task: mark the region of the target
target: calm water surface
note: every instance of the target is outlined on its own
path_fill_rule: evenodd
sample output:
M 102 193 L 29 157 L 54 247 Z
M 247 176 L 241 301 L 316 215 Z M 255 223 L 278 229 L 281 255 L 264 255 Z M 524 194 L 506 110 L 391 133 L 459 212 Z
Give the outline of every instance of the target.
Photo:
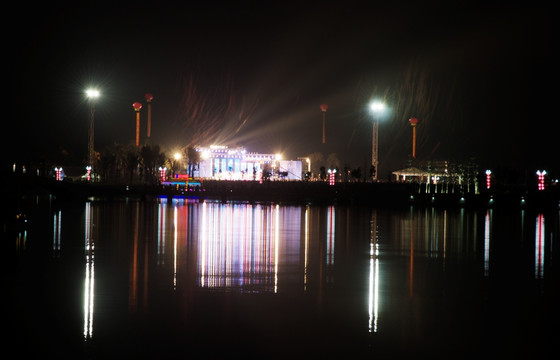
M 6 234 L 16 242 L 15 266 L 10 277 L 14 343 L 18 356 L 34 354 L 86 358 L 126 357 L 175 358 L 239 355 L 253 357 L 316 355 L 341 358 L 426 356 L 441 358 L 459 358 L 545 355 L 558 339 L 558 301 L 559 211 L 543 212 L 515 209 L 452 209 L 420 208 L 386 209 L 355 207 L 198 202 L 185 199 L 142 201 L 124 199 L 57 205 L 47 200 L 38 201 L 26 213 L 27 220 Z

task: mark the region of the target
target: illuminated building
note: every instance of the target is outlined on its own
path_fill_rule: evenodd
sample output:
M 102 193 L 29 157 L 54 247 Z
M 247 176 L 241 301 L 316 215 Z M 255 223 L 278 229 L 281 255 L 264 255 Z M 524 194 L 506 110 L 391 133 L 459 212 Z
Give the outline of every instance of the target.
M 209 147 L 196 147 L 196 151 L 200 153 L 200 160 L 198 170 L 198 176 L 202 178 L 207 178 L 229 180 L 259 180 L 263 178 L 263 174 L 273 179 L 298 180 L 302 180 L 302 165 L 300 160 L 284 160 L 277 154 L 263 154 L 251 152 L 247 152 L 243 147 L 230 148 L 227 146 L 213 145 Z

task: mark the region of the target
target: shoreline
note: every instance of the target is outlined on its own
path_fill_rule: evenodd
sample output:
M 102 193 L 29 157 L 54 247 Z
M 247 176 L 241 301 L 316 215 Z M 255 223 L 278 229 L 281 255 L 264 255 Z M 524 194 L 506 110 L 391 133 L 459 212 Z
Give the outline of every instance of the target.
M 450 192 L 425 192 L 421 184 L 415 183 L 380 182 L 376 183 L 360 182 L 340 182 L 330 185 L 325 182 L 285 181 L 271 181 L 260 183 L 256 181 L 229 181 L 207 180 L 203 182 L 203 188 L 188 190 L 176 189 L 159 185 L 140 185 L 112 184 L 56 181 L 52 179 L 28 175 L 19 175 L 7 174 L 2 182 L 4 197 L 17 203 L 27 198 L 39 196 L 50 196 L 61 202 L 72 201 L 84 201 L 90 198 L 106 199 L 127 198 L 136 198 L 142 200 L 161 197 L 184 197 L 193 198 L 203 201 L 207 200 L 227 202 L 269 202 L 290 205 L 344 205 L 394 207 L 422 206 L 452 208 L 462 207 L 475 208 L 496 207 L 550 209 L 560 210 L 560 186 L 552 185 L 541 191 L 524 187 L 484 190 L 477 194 L 454 191 Z

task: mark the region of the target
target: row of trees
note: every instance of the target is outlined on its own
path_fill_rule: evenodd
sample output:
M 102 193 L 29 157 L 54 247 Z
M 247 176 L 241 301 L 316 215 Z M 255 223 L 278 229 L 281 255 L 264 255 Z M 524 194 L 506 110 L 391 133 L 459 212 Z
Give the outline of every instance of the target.
M 115 143 L 96 155 L 96 162 L 93 167 L 101 177 L 102 181 L 116 183 L 120 182 L 133 183 L 158 184 L 160 173 L 160 168 L 165 167 L 172 176 L 179 172 L 184 164 L 189 175 L 193 174 L 200 161 L 200 157 L 197 151 L 192 146 L 188 146 L 182 149 L 179 160 L 172 154 L 166 154 L 158 144 L 145 144 L 139 147 L 132 144 L 125 145 L 119 143 Z
M 315 152 L 307 156 L 312 166 L 311 172 L 306 172 L 303 177 L 307 180 L 317 179 L 323 181 L 328 181 L 328 169 L 336 170 L 336 177 L 337 181 L 342 181 L 346 182 L 351 181 L 365 181 L 370 180 L 373 175 L 370 173 L 369 178 L 366 179 L 366 173 L 362 171 L 362 167 L 351 168 L 347 166 L 343 167 L 341 161 L 336 153 L 329 154 L 325 157 L 321 152 Z

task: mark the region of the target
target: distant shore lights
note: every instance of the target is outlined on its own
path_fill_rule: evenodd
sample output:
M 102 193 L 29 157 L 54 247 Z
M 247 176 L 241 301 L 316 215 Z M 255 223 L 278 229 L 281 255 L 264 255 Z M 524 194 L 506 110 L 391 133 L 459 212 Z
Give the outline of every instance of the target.
M 86 177 L 87 181 L 91 181 L 92 179 L 92 167 L 90 166 L 86 166 Z
M 538 179 L 538 190 L 544 190 L 545 188 L 545 175 L 547 174 L 546 170 L 537 170 L 536 175 L 537 173 Z
M 160 180 L 162 183 L 166 180 L 166 176 L 167 168 L 165 167 L 159 167 L 160 175 Z
M 486 170 L 486 188 L 489 189 L 490 189 L 491 185 L 491 174 L 492 174 L 491 170 Z
M 58 167 L 55 167 L 55 177 L 56 181 L 62 181 L 63 179 L 63 169 Z
M 330 169 L 328 170 L 329 176 L 329 185 L 332 186 L 335 184 L 336 178 L 336 169 Z

